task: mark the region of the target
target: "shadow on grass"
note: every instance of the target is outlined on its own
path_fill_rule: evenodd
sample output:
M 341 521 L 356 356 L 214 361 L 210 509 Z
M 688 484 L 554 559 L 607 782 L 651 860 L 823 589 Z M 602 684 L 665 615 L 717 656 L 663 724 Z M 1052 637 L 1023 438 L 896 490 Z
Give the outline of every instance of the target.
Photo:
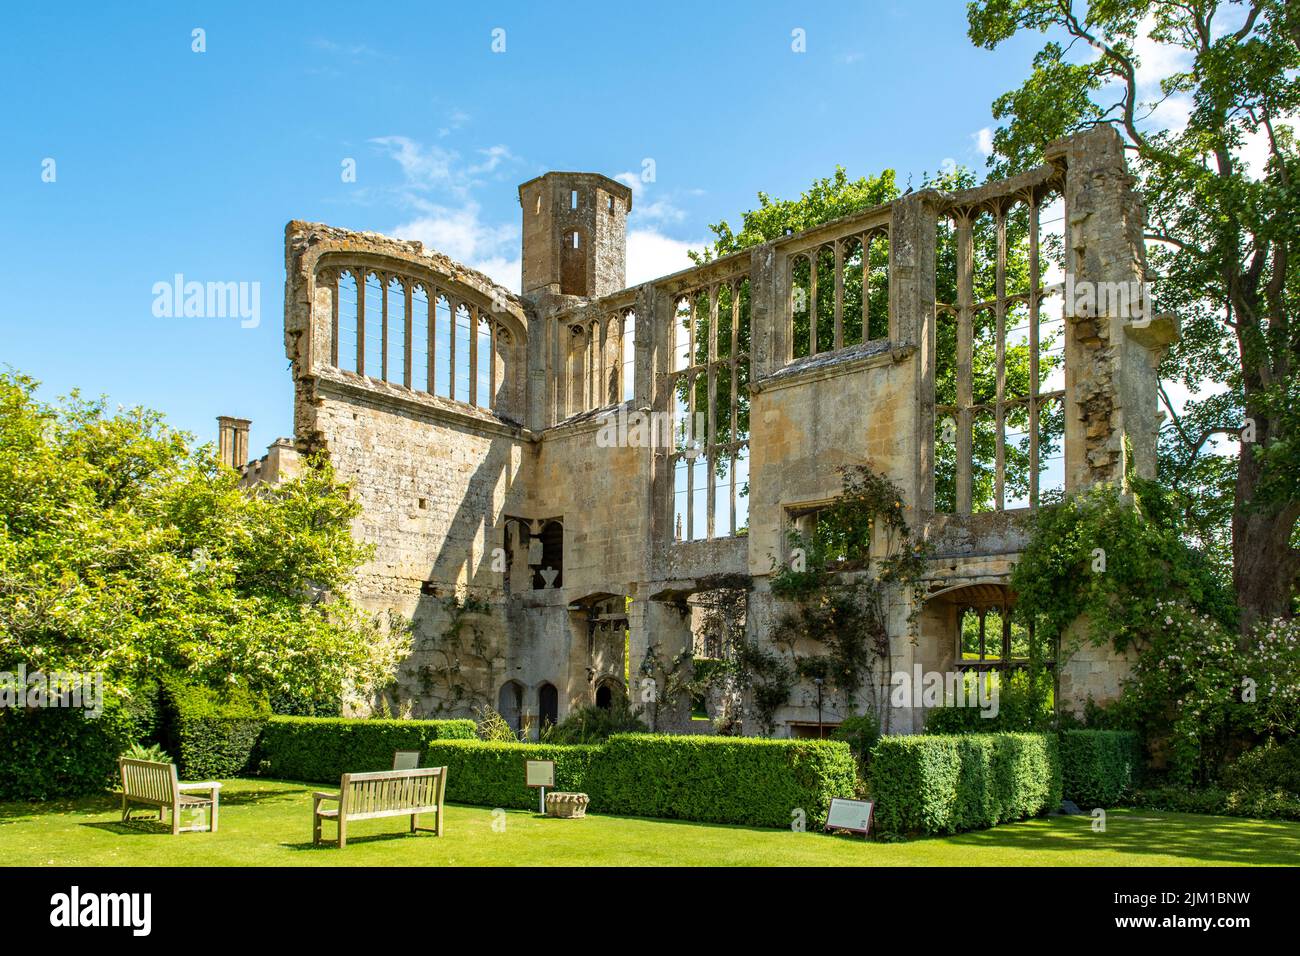
M 1262 820 L 1142 811 L 1140 818 L 1123 813 L 1110 813 L 1105 832 L 1094 832 L 1088 817 L 1072 817 L 1067 825 L 1062 818 L 1042 818 L 949 837 L 953 844 L 1069 854 L 1079 851 L 1106 849 L 1122 854 L 1170 856 L 1200 862 L 1255 864 L 1274 863 L 1292 865 L 1300 858 L 1300 832 Z
M 347 845 L 350 846 L 368 843 L 393 841 L 411 838 L 428 837 L 439 839 L 431 834 L 401 832 L 366 835 L 362 836 L 349 836 Z M 338 850 L 336 839 L 325 836 L 318 845 L 310 841 L 295 843 L 280 843 L 282 847 L 297 851 L 319 851 Z
M 161 820 L 133 819 L 127 822 L 118 821 L 83 822 L 79 826 L 100 830 L 122 836 L 142 836 L 171 835 L 171 826 Z

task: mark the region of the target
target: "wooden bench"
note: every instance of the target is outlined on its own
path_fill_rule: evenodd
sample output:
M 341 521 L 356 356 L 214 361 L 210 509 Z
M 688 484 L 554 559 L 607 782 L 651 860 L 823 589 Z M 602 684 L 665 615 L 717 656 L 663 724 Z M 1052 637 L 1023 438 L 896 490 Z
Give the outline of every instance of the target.
M 171 827 L 173 836 L 182 832 L 208 831 L 217 832 L 220 782 L 179 782 L 175 764 L 119 758 L 122 787 L 122 822 L 129 822 L 133 803 L 157 807 L 160 822 L 166 808 L 171 808 Z M 208 811 L 207 825 L 180 827 L 181 810 L 196 809 Z M 197 795 L 184 791 L 197 791 Z
M 447 771 L 446 766 L 437 768 L 369 772 L 343 775 L 338 793 L 313 792 L 313 844 L 320 844 L 322 837 L 322 825 L 325 819 L 335 819 L 337 826 L 337 844 L 342 849 L 346 844 L 348 821 L 410 815 L 410 833 L 422 830 L 441 836 L 443 831 L 443 809 Z M 418 826 L 419 814 L 436 814 L 436 825 L 432 828 Z M 337 808 L 327 809 L 320 805 L 328 800 L 338 804 Z

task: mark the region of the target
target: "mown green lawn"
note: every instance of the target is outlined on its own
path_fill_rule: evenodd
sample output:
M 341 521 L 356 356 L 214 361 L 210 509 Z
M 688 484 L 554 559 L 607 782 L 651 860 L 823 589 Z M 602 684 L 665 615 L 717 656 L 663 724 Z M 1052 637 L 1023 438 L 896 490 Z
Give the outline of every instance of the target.
M 258 780 L 231 780 L 224 785 L 219 833 L 186 833 L 176 837 L 153 822 L 121 824 L 116 798 L 106 796 L 43 804 L 0 803 L 0 864 L 30 866 L 150 866 L 512 865 L 627 866 L 681 865 L 896 866 L 921 865 L 1014 866 L 1300 865 L 1300 823 L 1125 810 L 1110 811 L 1105 833 L 1093 833 L 1090 817 L 1048 817 L 951 837 L 882 844 L 853 837 L 595 815 L 576 821 L 548 819 L 526 811 L 510 811 L 496 818 L 489 808 L 448 806 L 444 837 L 406 834 L 407 818 L 350 823 L 348 848 L 311 846 L 311 789 L 303 784 Z

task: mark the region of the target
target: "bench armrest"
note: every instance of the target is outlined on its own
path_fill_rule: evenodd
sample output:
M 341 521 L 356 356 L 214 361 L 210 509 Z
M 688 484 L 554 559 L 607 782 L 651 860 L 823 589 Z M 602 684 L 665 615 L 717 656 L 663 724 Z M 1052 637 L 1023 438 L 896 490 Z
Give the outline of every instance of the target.
M 206 781 L 208 782 L 184 782 L 178 783 L 178 789 L 183 790 L 191 789 L 194 790 L 208 790 L 213 791 L 221 789 L 222 785 L 220 782 Z
M 325 792 L 317 791 L 312 794 L 314 800 L 318 802 L 324 800 L 340 801 L 340 794 L 336 792 Z

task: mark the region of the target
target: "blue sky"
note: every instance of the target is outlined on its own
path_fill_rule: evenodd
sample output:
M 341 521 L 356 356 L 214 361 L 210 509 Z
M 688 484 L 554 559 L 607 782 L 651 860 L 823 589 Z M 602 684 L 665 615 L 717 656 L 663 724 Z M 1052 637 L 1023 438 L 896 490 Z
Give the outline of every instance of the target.
M 211 441 L 218 413 L 252 418 L 252 454 L 291 430 L 292 393 L 282 341 L 283 228 L 293 218 L 420 239 L 517 289 L 520 215 L 515 186 L 551 168 L 638 175 L 646 158 L 654 160 L 655 182 L 637 185 L 629 242 L 629 281 L 639 281 L 680 268 L 719 218 L 737 222 L 759 191 L 791 196 L 841 163 L 855 176 L 896 168 L 903 183 L 950 160 L 983 169 L 980 131 L 991 127 L 990 102 L 1023 80 L 1041 37 L 1018 38 L 993 53 L 975 49 L 965 37 L 965 0 L 855 3 L 459 4 L 137 4 L 114 10 L 86 3 L 9 8 L 0 42 L 0 86 L 7 94 L 4 148 L 0 150 L 0 360 L 42 380 L 46 398 L 77 388 L 120 404 L 159 407 L 177 425 Z M 179 273 L 190 281 L 260 283 L 260 321 L 155 316 L 153 286 Z M 791 50 L 795 29 L 806 32 L 806 53 Z M 356 182 L 343 182 L 343 162 L 355 160 Z M 204 30 L 206 52 L 192 51 L 195 28 Z M 504 29 L 505 52 L 492 52 L 495 29 Z

